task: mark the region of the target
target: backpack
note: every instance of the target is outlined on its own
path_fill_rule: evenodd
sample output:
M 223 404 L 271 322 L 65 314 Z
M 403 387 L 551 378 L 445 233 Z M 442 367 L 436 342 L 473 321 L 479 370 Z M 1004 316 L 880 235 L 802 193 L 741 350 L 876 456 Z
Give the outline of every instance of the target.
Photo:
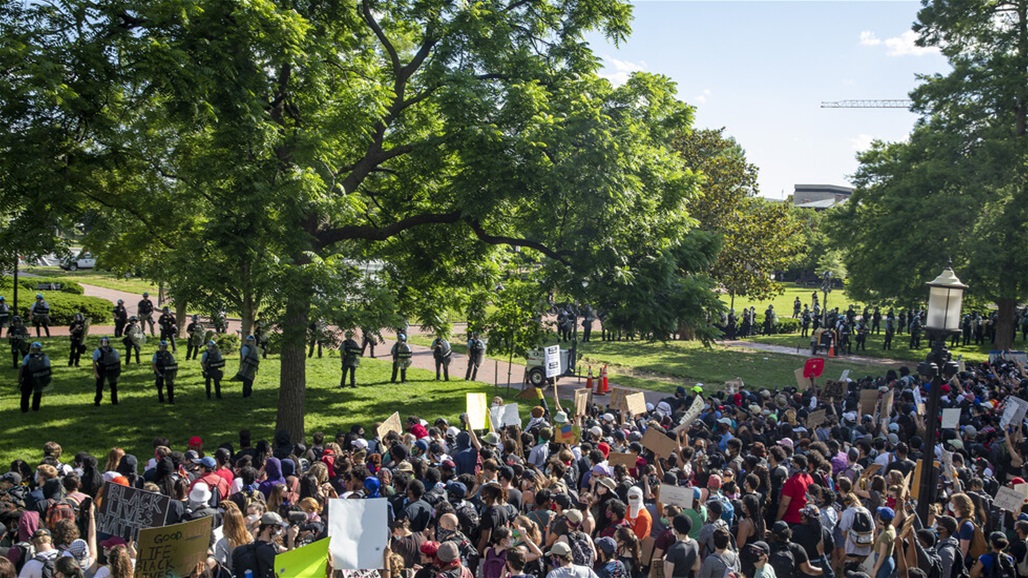
M 925 549 L 924 551 L 926 556 L 928 567 L 926 571 L 928 578 L 942 578 L 943 575 L 942 560 L 938 553 L 931 549 Z
M 981 556 L 985 554 L 989 551 L 982 528 L 968 517 L 959 522 L 958 528 L 962 526 L 965 521 L 970 521 L 974 529 L 974 533 L 968 551 L 968 555 L 971 560 L 976 560 Z
M 479 576 L 486 578 L 502 578 L 506 564 L 507 554 L 507 550 L 501 550 L 498 554 L 496 549 L 491 547 L 487 549 L 485 559 L 479 572 Z
M 1005 554 L 993 555 L 993 560 L 986 578 L 1017 578 L 1012 557 Z
M 795 558 L 791 551 L 784 544 L 777 544 L 772 550 L 769 557 L 769 563 L 775 571 L 776 576 L 781 576 L 786 577 L 796 575 L 796 563 Z
M 65 500 L 52 502 L 46 509 L 45 514 L 45 523 L 48 528 L 54 529 L 59 521 L 67 519 L 73 520 L 77 522 L 78 514 L 78 505 L 67 499 Z
M 1017 571 L 1020 576 L 1028 576 L 1028 551 L 1026 551 L 1024 557 L 1020 560 L 1016 562 Z M 1028 317 L 1026 317 L 1026 322 L 1028 322 Z
M 735 516 L 735 509 L 730 500 L 718 493 L 719 494 L 713 494 L 709 497 L 708 502 L 713 501 L 717 501 L 721 503 L 723 507 L 722 510 L 721 519 L 730 527 L 732 527 Z
M 41 571 L 42 578 L 54 578 L 56 570 L 55 565 L 56 556 L 47 557 L 40 554 L 34 557 L 33 560 L 40 561 L 43 565 Z
M 33 558 L 35 554 L 33 545 L 29 542 L 19 542 L 10 547 L 13 549 L 17 549 L 19 555 L 14 568 L 19 575 L 26 561 Z
M 953 561 L 950 576 L 953 578 L 965 578 L 968 576 L 968 572 L 964 563 L 964 559 L 957 545 L 950 543 L 945 543 L 939 546 L 940 549 L 945 548 L 952 550 L 952 557 Z M 941 554 L 940 556 L 940 566 L 941 564 Z
M 261 568 L 260 558 L 257 553 L 259 542 L 255 542 L 237 547 L 232 551 L 232 566 L 234 573 L 238 576 L 243 576 L 247 570 L 251 571 L 254 578 L 274 578 L 273 568 Z
M 862 546 L 866 546 L 872 544 L 873 538 L 874 523 L 868 510 L 862 507 L 855 509 L 853 522 L 848 532 L 848 538 L 855 544 Z
M 592 548 L 590 548 L 588 535 L 581 531 L 574 531 L 567 533 L 568 541 L 572 554 L 573 564 L 592 567 L 594 562 Z
M 480 521 L 480 517 L 477 511 L 471 503 L 464 501 L 456 509 L 455 513 L 458 518 L 461 532 L 467 535 L 471 535 L 479 527 Z

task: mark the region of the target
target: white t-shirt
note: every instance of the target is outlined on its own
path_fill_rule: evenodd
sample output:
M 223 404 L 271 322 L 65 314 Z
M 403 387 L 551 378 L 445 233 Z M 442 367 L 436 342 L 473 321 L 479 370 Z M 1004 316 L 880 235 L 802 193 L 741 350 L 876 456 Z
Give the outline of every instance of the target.
M 547 574 L 547 578 L 598 578 L 597 574 L 589 567 L 572 564 L 565 567 L 556 568 Z

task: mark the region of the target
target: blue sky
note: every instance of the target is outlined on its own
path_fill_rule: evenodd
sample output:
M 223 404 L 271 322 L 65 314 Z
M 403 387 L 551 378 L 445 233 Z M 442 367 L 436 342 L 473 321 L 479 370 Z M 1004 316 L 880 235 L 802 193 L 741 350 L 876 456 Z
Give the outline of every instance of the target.
M 820 102 L 850 99 L 904 99 L 917 84 L 916 75 L 945 72 L 949 67 L 937 51 L 915 48 L 911 28 L 921 4 L 916 1 L 672 1 L 635 0 L 633 35 L 618 48 L 598 36 L 590 38 L 594 51 L 606 62 L 602 74 L 619 83 L 634 69 L 667 75 L 677 82 L 680 99 L 696 107 L 696 127 L 723 128 L 746 149 L 748 159 L 760 168 L 760 195 L 777 199 L 792 192 L 794 183 L 847 184 L 857 165 L 856 152 L 867 148 L 873 138 L 890 141 L 904 140 L 917 117 L 904 109 L 820 109 Z

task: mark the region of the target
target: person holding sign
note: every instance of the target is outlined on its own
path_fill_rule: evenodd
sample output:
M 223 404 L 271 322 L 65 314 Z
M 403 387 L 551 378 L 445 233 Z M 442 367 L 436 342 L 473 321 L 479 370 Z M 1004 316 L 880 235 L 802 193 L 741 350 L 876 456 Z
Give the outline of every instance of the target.
M 292 549 L 295 538 L 299 531 L 298 526 L 287 524 L 277 512 L 267 512 L 261 517 L 255 541 L 245 545 L 236 547 L 232 553 L 232 567 L 236 576 L 244 576 L 248 570 L 254 578 L 276 578 L 274 558 L 278 553 Z M 275 543 L 275 539 L 285 533 L 284 547 L 280 547 Z

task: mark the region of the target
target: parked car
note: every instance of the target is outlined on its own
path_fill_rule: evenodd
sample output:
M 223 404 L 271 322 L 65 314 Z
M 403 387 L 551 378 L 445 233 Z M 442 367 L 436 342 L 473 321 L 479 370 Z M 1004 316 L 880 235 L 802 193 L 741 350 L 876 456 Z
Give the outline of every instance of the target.
M 59 265 L 62 269 L 70 271 L 75 271 L 79 269 L 87 269 L 94 268 L 96 264 L 96 258 L 87 252 L 83 252 L 76 257 L 63 262 Z

